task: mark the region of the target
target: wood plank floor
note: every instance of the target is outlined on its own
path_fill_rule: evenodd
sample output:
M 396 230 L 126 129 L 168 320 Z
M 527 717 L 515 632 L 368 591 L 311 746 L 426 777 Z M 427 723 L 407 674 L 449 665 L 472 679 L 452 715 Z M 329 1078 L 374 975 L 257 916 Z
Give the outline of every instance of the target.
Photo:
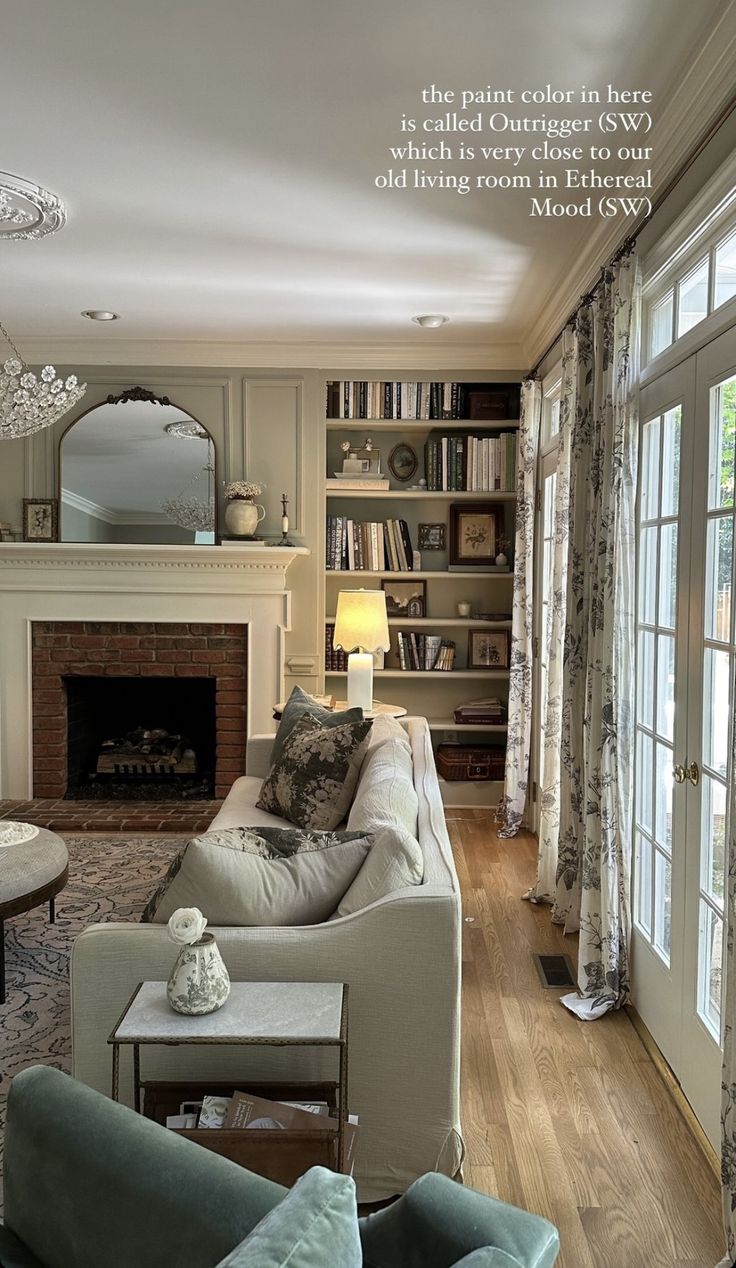
M 530 955 L 534 952 L 567 952 L 575 963 L 576 942 L 550 923 L 549 909 L 520 901 L 536 873 L 536 841 L 528 835 L 500 842 L 487 811 L 448 811 L 448 823 L 463 893 L 464 934 L 462 1118 L 467 1149 L 465 1183 L 548 1217 L 560 1229 L 562 1249 L 558 1268 L 713 1268 L 723 1253 L 719 1186 L 711 1166 L 670 1096 L 624 1010 L 592 1023 L 582 1023 L 557 1002 L 561 992 L 542 988 Z

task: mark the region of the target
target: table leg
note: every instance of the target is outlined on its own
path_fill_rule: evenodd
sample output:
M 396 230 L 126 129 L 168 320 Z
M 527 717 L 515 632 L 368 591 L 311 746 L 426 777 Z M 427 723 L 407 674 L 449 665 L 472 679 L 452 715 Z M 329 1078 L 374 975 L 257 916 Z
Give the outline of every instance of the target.
M 49 920 L 51 924 L 55 924 L 55 899 L 53 896 L 49 901 Z
M 5 990 L 5 961 L 4 938 L 4 921 L 0 920 L 0 1004 L 4 1004 L 6 999 Z
M 119 1098 L 119 1045 L 113 1042 L 112 1049 L 112 1099 L 116 1102 Z
M 340 1060 L 338 1098 L 338 1171 L 342 1173 L 346 1172 L 346 1138 L 345 1125 L 348 1113 L 347 1094 L 347 1042 L 345 1038 L 340 1046 Z
M 140 1094 L 140 1049 L 138 1044 L 133 1044 L 133 1068 L 134 1090 L 134 1108 L 137 1113 L 141 1113 Z

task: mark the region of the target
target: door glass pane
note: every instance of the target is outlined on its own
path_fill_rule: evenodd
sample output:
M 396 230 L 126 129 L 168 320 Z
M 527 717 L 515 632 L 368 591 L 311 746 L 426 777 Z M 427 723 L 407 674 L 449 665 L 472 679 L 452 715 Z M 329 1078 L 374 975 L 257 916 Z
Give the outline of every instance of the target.
M 656 729 L 659 735 L 672 741 L 674 737 L 674 694 L 675 672 L 675 639 L 673 635 L 663 634 L 657 636 L 657 706 Z
M 637 895 L 636 904 L 637 918 L 639 923 L 647 934 L 651 936 L 652 922 L 652 849 L 651 844 L 647 838 L 637 832 L 636 859 Z
M 707 257 L 684 279 L 678 285 L 679 300 L 678 309 L 678 338 L 707 316 L 709 262 Z
M 658 743 L 656 747 L 656 776 L 655 835 L 658 844 L 666 847 L 669 852 L 672 848 L 672 835 L 673 753 L 669 747 Z
M 664 414 L 662 422 L 663 430 L 662 442 L 663 454 L 661 517 L 677 515 L 679 498 L 680 458 L 680 438 L 681 406 L 678 406 Z
M 646 630 L 640 630 L 638 648 L 637 681 L 637 721 L 642 725 L 650 729 L 654 728 L 654 716 L 653 712 L 654 698 L 655 673 L 654 669 L 655 634 Z
M 733 234 L 717 248 L 715 256 L 715 290 L 714 303 L 717 308 L 736 295 L 736 234 Z
M 733 516 L 727 515 L 710 518 L 707 528 L 705 619 L 705 634 L 707 638 L 721 642 L 729 642 L 731 637 L 731 610 L 733 567 Z
M 652 310 L 650 316 L 650 355 L 653 357 L 673 343 L 673 325 L 674 293 L 671 289 L 658 303 Z
M 639 731 L 637 743 L 637 822 L 646 831 L 651 834 L 653 826 L 652 822 L 653 780 L 653 748 L 652 739 Z
M 700 905 L 699 989 L 699 1003 L 698 1012 L 716 1038 L 720 1037 L 720 1012 L 722 977 L 723 921 L 710 905 L 701 898 Z
M 712 390 L 712 410 L 708 507 L 712 510 L 734 506 L 734 470 L 736 423 L 736 376 Z
M 703 709 L 703 764 L 726 780 L 729 721 L 730 656 L 728 652 L 706 647 L 704 654 Z
M 660 417 L 648 421 L 644 426 L 642 437 L 642 451 L 640 475 L 640 520 L 645 521 L 657 518 L 659 511 L 659 462 L 660 452 L 659 445 Z
M 669 860 L 656 849 L 655 854 L 655 892 L 654 915 L 654 947 L 669 961 L 671 946 L 671 866 Z
M 718 905 L 722 908 L 724 895 L 724 881 L 727 785 L 704 773 L 702 781 L 702 839 L 703 843 L 701 887 Z
M 676 617 L 678 527 L 676 523 L 662 525 L 660 532 L 659 606 L 659 625 L 674 629 Z
M 656 527 L 642 529 L 640 540 L 639 614 L 640 622 L 647 624 L 656 624 L 657 560 L 657 547 L 658 531 Z

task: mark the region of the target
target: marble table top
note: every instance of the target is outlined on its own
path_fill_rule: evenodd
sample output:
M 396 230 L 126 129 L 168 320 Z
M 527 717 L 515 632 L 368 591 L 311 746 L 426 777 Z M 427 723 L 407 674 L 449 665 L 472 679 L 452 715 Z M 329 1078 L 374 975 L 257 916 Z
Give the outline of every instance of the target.
M 122 1021 L 111 1036 L 116 1042 L 134 1043 L 209 1042 L 255 1043 L 259 1040 L 324 1042 L 339 1041 L 343 992 L 343 983 L 260 982 L 232 982 L 228 1001 L 215 1012 L 200 1017 L 186 1016 L 175 1012 L 167 1000 L 165 982 L 144 982 Z

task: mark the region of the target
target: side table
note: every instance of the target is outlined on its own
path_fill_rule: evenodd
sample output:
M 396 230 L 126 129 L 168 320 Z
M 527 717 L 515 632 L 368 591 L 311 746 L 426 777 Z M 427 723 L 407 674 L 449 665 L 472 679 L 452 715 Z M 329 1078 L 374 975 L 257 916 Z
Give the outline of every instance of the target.
M 158 1093 L 174 1088 L 180 1099 L 192 1099 L 182 1094 L 189 1086 L 141 1080 L 141 1047 L 152 1045 L 197 1045 L 333 1047 L 338 1057 L 337 1079 L 327 1083 L 300 1082 L 255 1084 L 246 1077 L 230 1090 L 256 1091 L 273 1099 L 296 1099 L 302 1090 L 313 1101 L 317 1091 L 334 1098 L 337 1120 L 337 1168 L 344 1172 L 346 1164 L 346 1123 L 348 1115 L 348 985 L 341 983 L 305 982 L 232 982 L 229 999 L 218 1011 L 197 1018 L 176 1013 L 167 1001 L 165 982 L 143 982 L 138 985 L 107 1042 L 112 1046 L 112 1099 L 119 1099 L 119 1066 L 121 1046 L 132 1045 L 134 1105 L 137 1112 L 148 1112 L 146 1097 L 154 1104 Z M 248 1166 L 248 1148 L 266 1145 L 294 1144 L 294 1137 L 304 1140 L 309 1133 L 260 1130 L 192 1129 L 179 1132 Z M 325 1138 L 318 1115 L 315 1119 L 315 1135 Z M 223 1092 L 223 1084 L 206 1085 L 212 1092 Z

